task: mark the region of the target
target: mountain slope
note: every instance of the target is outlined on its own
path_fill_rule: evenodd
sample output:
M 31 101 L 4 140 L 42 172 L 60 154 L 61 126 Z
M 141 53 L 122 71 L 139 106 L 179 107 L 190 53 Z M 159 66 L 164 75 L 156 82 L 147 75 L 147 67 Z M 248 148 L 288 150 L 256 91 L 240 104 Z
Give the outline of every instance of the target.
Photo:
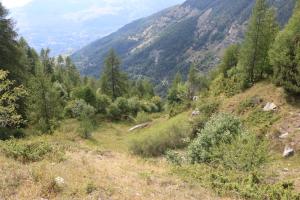
M 255 0 L 188 0 L 181 5 L 169 8 L 149 17 L 138 20 L 125 26 L 116 32 L 106 37 L 92 43 L 74 54 L 72 58 L 83 74 L 98 76 L 101 71 L 103 64 L 103 60 L 107 52 L 110 48 L 114 48 L 123 60 L 122 66 L 132 77 L 141 76 L 151 77 L 154 82 L 158 83 L 162 80 L 167 80 L 178 71 L 187 74 L 189 63 L 197 62 L 200 70 L 205 72 L 217 63 L 221 54 L 223 49 L 230 44 L 240 41 L 242 37 Z M 272 0 L 271 2 L 278 10 L 278 18 L 281 24 L 286 23 L 292 11 L 295 0 Z

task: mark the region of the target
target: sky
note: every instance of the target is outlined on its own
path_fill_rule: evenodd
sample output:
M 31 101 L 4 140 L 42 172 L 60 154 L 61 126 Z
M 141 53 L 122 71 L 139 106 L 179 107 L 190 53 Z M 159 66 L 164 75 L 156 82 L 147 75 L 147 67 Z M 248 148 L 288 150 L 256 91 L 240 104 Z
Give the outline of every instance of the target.
M 55 55 L 63 53 L 71 53 L 83 47 L 94 40 L 99 39 L 115 31 L 134 20 L 145 17 L 164 9 L 184 2 L 184 0 L 0 0 L 6 8 L 8 8 L 11 16 L 16 23 L 16 28 L 19 34 L 25 38 L 29 44 L 38 50 L 49 47 Z
M 5 7 L 9 9 L 13 8 L 20 7 L 24 6 L 32 1 L 33 0 L 0 0 L 0 2 L 2 2 Z

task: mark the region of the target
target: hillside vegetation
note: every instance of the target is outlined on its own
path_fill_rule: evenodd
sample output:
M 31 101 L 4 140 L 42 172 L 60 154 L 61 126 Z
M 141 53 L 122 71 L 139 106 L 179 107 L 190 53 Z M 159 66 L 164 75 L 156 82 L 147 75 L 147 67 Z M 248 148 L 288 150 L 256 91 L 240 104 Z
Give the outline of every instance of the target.
M 126 73 L 121 70 L 121 60 L 112 48 L 105 59 L 105 66 L 100 79 L 80 76 L 70 58 L 59 57 L 53 58 L 49 56 L 49 50 L 42 50 L 39 55 L 22 38 L 18 40 L 11 21 L 7 17 L 7 11 L 0 5 L 0 21 L 4 28 L 0 30 L 0 36 L 6 40 L 0 40 L 0 57 L 0 97 L 0 199 L 154 199 L 207 199 L 300 200 L 299 163 L 300 139 L 299 135 L 300 113 L 299 97 L 300 93 L 300 23 L 300 0 L 296 5 L 292 16 L 286 26 L 281 30 L 276 17 L 276 11 L 270 7 L 266 0 L 257 0 L 248 23 L 243 42 L 227 48 L 219 65 L 206 76 L 198 72 L 195 64 L 190 67 L 187 79 L 183 78 L 181 73 L 177 72 L 168 88 L 165 98 L 158 97 L 151 82 L 146 79 L 131 80 Z

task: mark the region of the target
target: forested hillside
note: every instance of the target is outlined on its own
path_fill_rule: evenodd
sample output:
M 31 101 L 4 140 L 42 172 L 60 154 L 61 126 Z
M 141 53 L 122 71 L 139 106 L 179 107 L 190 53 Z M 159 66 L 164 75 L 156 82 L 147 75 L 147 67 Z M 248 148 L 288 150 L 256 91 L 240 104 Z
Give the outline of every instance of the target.
M 255 0 L 189 0 L 182 4 L 165 10 L 152 16 L 139 20 L 127 25 L 116 32 L 104 38 L 97 40 L 74 54 L 72 58 L 81 73 L 98 77 L 103 68 L 104 57 L 106 56 L 107 48 L 114 48 L 123 60 L 121 68 L 125 70 L 133 77 L 148 76 L 157 86 L 160 92 L 165 85 L 160 82 L 164 80 L 169 81 L 178 71 L 186 76 L 190 65 L 193 62 L 201 72 L 208 72 L 219 60 L 225 47 L 231 44 L 239 42 L 243 38 L 245 27 Z M 278 18 L 281 25 L 286 23 L 292 11 L 295 0 L 278 0 L 269 2 L 277 9 Z

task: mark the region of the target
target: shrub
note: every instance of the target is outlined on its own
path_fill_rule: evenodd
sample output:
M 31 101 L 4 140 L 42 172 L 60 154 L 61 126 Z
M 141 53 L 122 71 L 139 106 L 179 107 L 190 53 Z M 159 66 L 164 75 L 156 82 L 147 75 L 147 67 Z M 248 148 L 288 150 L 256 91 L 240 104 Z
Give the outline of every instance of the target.
M 0 128 L 0 140 L 7 140 L 13 138 L 21 138 L 25 136 L 25 134 L 23 130 L 19 129 L 12 129 L 4 128 Z
M 120 98 L 117 98 L 115 102 L 114 102 L 123 115 L 129 114 L 130 113 L 130 109 L 129 104 L 127 99 L 123 97 L 118 97 Z
M 191 133 L 190 128 L 188 124 L 185 120 L 186 116 L 177 116 L 162 124 L 147 130 L 142 134 L 139 135 L 135 138 L 131 140 L 130 145 L 130 149 L 132 153 L 143 156 L 147 157 L 154 156 L 158 156 L 164 154 L 165 151 L 169 149 L 174 149 L 183 147 L 187 145 L 187 143 L 185 139 L 189 138 Z
M 121 119 L 122 112 L 114 102 L 113 104 L 111 104 L 108 108 L 108 113 L 109 117 L 113 120 L 117 120 Z
M 151 101 L 155 106 L 156 104 L 157 110 L 157 112 L 161 112 L 163 107 L 162 103 L 162 99 L 158 96 L 154 96 L 151 100 Z
M 84 116 L 80 119 L 80 123 L 79 132 L 81 137 L 85 139 L 88 139 L 92 137 L 92 131 L 93 131 L 95 127 L 93 122 L 92 119 L 89 118 L 85 116 Z
M 141 112 L 141 104 L 138 98 L 136 97 L 132 97 L 134 98 L 130 98 L 128 101 L 128 105 L 130 110 L 130 113 L 134 116 L 136 116 L 137 115 L 140 110 Z
M 180 154 L 174 151 L 170 150 L 166 152 L 166 157 L 167 161 L 175 165 L 179 165 L 178 166 L 182 165 L 183 161 L 183 159 L 180 155 Z
M 240 120 L 233 116 L 229 114 L 220 114 L 216 115 L 209 120 L 205 126 L 200 132 L 197 138 L 189 145 L 188 150 L 188 156 L 191 162 L 194 163 L 211 162 L 214 158 L 213 152 L 212 152 L 214 148 L 218 147 L 221 143 L 230 144 L 234 138 L 242 133 L 242 128 Z
M 106 95 L 101 94 L 97 94 L 96 97 L 96 105 L 95 107 L 97 111 L 97 113 L 103 114 L 107 114 L 107 110 L 109 106 L 112 102 L 110 98 Z
M 136 120 L 137 124 L 138 122 L 139 124 L 148 122 L 152 120 L 150 114 L 143 112 L 139 112 L 137 115 Z
M 83 115 L 89 116 L 94 115 L 95 112 L 95 108 L 86 103 L 84 100 L 81 99 L 77 100 L 79 99 L 68 102 L 68 103 L 64 109 L 64 116 L 66 117 L 79 118 Z
M 210 117 L 215 113 L 217 112 L 220 104 L 218 101 L 210 99 L 206 100 L 205 102 L 201 102 L 197 105 L 197 109 L 201 112 L 201 115 L 203 115 L 209 118 Z
M 233 170 L 250 171 L 256 169 L 266 162 L 268 158 L 267 147 L 267 143 L 263 140 L 259 139 L 253 134 L 245 132 L 243 134 L 238 136 L 229 144 L 222 144 L 213 150 L 214 158 L 214 163 L 218 163 L 227 169 Z
M 96 97 L 94 93 L 90 87 L 81 87 L 83 88 L 78 88 L 74 89 L 74 91 L 72 93 L 73 98 L 78 99 L 82 99 L 89 104 L 93 106 L 95 106 L 96 102 Z
M 48 143 L 44 142 L 40 142 L 22 143 L 18 142 L 15 140 L 11 140 L 6 142 L 5 142 L 2 149 L 5 155 L 8 157 L 14 158 L 16 160 L 23 162 L 33 162 L 42 160 L 48 153 L 52 152 L 53 149 Z

